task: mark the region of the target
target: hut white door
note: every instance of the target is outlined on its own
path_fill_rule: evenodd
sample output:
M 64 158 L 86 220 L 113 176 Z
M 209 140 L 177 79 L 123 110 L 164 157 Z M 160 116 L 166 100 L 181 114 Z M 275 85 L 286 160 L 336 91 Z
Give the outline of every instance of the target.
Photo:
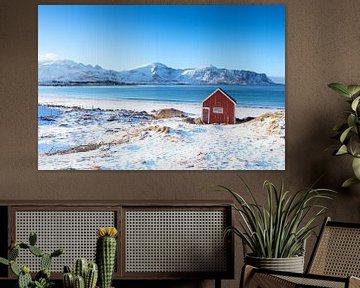
M 202 114 L 202 119 L 203 123 L 209 124 L 210 122 L 210 108 L 208 107 L 203 107 Z

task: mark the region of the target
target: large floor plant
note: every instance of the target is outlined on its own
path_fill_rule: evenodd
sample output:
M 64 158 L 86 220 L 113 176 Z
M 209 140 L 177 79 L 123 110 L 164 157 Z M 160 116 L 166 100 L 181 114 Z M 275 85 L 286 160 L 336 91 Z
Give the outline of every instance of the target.
M 304 243 L 314 232 L 317 220 L 323 214 L 327 207 L 319 204 L 319 200 L 331 199 L 334 191 L 326 189 L 322 189 L 306 188 L 294 193 L 285 190 L 283 183 L 279 189 L 269 181 L 264 181 L 264 188 L 267 194 L 267 202 L 265 206 L 258 202 L 248 185 L 243 181 L 245 189 L 245 193 L 252 201 L 247 201 L 243 196 L 226 187 L 220 186 L 230 193 L 236 201 L 234 208 L 240 215 L 239 227 L 229 227 L 226 231 L 227 233 L 232 232 L 243 240 L 243 243 L 248 246 L 251 251 L 253 256 L 268 258 L 286 258 L 301 255 Z
M 332 83 L 327 86 L 339 94 L 345 97 L 351 108 L 346 112 L 347 116 L 346 121 L 334 127 L 334 131 L 337 133 L 336 137 L 339 141 L 339 147 L 334 151 L 334 155 L 338 156 L 345 155 L 350 155 L 352 159 L 352 165 L 354 176 L 350 178 L 343 182 L 342 187 L 348 187 L 354 184 L 360 184 L 360 85 L 346 85 L 339 83 Z

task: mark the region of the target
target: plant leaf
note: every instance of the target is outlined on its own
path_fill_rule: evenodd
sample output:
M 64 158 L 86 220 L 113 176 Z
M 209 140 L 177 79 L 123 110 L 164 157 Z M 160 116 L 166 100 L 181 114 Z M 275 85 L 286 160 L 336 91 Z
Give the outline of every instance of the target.
M 343 182 L 342 187 L 347 188 L 353 185 L 358 184 L 360 183 L 360 180 L 355 177 L 351 177 L 353 178 L 350 178 Z
M 339 83 L 332 83 L 327 86 L 343 96 L 350 98 L 351 96 L 346 85 Z
M 342 142 L 343 144 L 346 139 L 349 133 L 352 129 L 354 127 L 350 126 L 352 127 L 348 127 L 345 131 L 344 130 L 340 137 L 341 144 Z
M 359 93 L 360 91 L 360 85 L 348 85 L 347 88 L 348 91 L 350 96 L 353 96 Z
M 352 165 L 353 170 L 356 177 L 356 178 L 360 180 L 360 158 L 355 157 L 353 160 Z
M 351 107 L 353 111 L 356 111 L 360 100 L 360 96 L 356 97 L 352 102 Z
M 356 116 L 352 113 L 350 114 L 349 115 L 347 119 L 347 123 L 349 127 L 354 126 L 356 126 Z
M 360 155 L 360 140 L 359 136 L 355 134 L 351 136 L 347 146 L 349 152 L 355 157 L 359 157 Z
M 348 152 L 346 145 L 342 145 L 338 150 L 335 155 L 338 155 L 336 156 L 347 154 Z

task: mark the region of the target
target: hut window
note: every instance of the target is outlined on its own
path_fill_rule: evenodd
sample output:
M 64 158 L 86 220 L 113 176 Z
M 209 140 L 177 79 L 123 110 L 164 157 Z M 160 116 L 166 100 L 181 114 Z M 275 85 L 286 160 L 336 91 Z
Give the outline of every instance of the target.
M 213 113 L 218 114 L 223 114 L 223 107 L 213 107 Z

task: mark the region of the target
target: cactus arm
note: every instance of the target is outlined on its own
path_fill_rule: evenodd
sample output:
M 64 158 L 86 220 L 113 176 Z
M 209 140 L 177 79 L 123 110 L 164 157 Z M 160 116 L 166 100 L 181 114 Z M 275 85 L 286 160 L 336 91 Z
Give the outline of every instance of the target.
M 19 247 L 17 244 L 16 246 L 8 251 L 8 256 L 10 261 L 11 260 L 15 261 L 19 254 Z
M 96 263 L 91 263 L 88 265 L 88 269 L 86 274 L 85 283 L 85 288 L 95 288 L 96 286 L 97 281 L 98 277 L 98 268 Z
M 4 265 L 8 265 L 6 266 L 10 265 L 10 263 L 8 259 L 1 257 L 0 258 L 0 263 Z
M 98 270 L 98 267 L 96 263 L 92 262 L 91 261 L 88 265 L 88 270 Z
M 62 281 L 63 279 L 63 287 L 66 288 L 74 288 L 74 275 L 73 277 L 72 273 L 64 273 L 63 276 Z
M 29 288 L 31 283 L 32 283 L 32 279 L 29 273 L 27 273 L 23 271 L 21 271 L 19 275 L 18 282 L 18 284 L 19 288 Z
M 29 250 L 33 255 L 40 257 L 42 257 L 45 253 L 42 251 L 36 246 L 31 246 L 30 245 Z
M 71 268 L 69 266 L 65 265 L 63 269 L 63 273 L 71 273 Z
M 37 241 L 37 234 L 33 232 L 31 232 L 29 236 L 29 243 L 31 246 L 35 246 Z
M 57 257 L 63 254 L 64 252 L 64 250 L 62 249 L 59 249 L 55 250 L 55 251 L 51 253 L 51 257 Z
M 85 288 L 84 280 L 82 276 L 75 276 L 74 279 L 74 288 Z
M 51 264 L 52 258 L 50 255 L 50 254 L 45 253 L 41 258 L 41 264 L 40 262 L 41 269 L 49 269 Z
M 10 261 L 9 264 L 10 262 L 10 267 L 13 273 L 17 276 L 19 276 L 19 275 L 21 271 L 19 267 L 17 266 L 15 261 Z
M 83 279 L 84 280 L 86 275 L 86 271 L 88 266 L 87 259 L 83 258 L 80 258 L 76 260 L 74 270 L 74 274 L 77 276 L 81 276 Z

